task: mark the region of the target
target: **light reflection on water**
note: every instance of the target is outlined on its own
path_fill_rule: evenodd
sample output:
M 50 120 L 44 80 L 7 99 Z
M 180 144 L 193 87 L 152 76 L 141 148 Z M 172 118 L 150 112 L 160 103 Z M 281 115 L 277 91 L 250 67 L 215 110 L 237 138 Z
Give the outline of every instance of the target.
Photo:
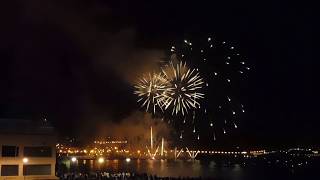
M 159 176 L 163 176 L 180 177 L 178 176 L 187 177 L 200 177 L 198 176 L 207 177 L 215 177 L 219 178 L 228 176 L 232 179 L 239 179 L 242 173 L 243 169 L 239 164 L 235 164 L 226 166 L 217 165 L 217 163 L 213 161 L 207 161 L 205 162 L 197 160 L 193 161 L 177 160 L 176 161 L 170 160 L 131 160 L 129 163 L 124 160 L 105 160 L 105 162 L 101 164 L 99 162 L 92 160 L 82 161 L 80 160 L 78 164 L 81 169 L 85 169 L 88 171 L 96 171 L 119 172 L 132 172 L 152 174 Z

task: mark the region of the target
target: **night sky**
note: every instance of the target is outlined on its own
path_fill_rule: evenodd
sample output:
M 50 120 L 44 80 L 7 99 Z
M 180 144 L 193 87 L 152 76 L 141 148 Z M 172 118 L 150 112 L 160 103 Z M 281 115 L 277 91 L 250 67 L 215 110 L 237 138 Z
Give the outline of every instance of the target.
M 291 2 L 270 1 L 266 3 L 254 1 L 219 1 L 208 3 L 197 1 L 193 3 L 164 1 L 137 3 L 133 1 L 75 1 L 61 2 L 35 0 L 35 1 L 19 1 L 1 2 L 0 67 L 0 118 L 23 118 L 38 119 L 45 116 L 52 122 L 60 134 L 67 135 L 80 133 L 77 128 L 89 127 L 92 122 L 103 117 L 104 121 L 119 122 L 138 109 L 132 86 L 133 77 L 153 66 L 154 60 L 162 55 L 162 50 L 168 48 L 172 42 L 187 35 L 198 34 L 210 34 L 234 43 L 246 57 L 252 69 L 242 99 L 246 98 L 247 113 L 241 121 L 240 128 L 223 140 L 248 145 L 279 145 L 320 144 L 318 107 L 319 109 L 318 74 L 316 70 L 320 65 L 315 56 L 315 35 L 318 25 L 314 7 L 310 4 L 295 4 Z

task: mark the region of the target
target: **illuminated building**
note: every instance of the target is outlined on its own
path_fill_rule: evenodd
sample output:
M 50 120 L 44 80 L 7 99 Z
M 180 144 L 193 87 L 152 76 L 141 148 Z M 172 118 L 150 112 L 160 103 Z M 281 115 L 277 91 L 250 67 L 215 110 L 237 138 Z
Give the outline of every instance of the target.
M 49 179 L 57 179 L 55 176 L 55 171 L 56 157 L 55 144 L 56 138 L 53 132 L 53 128 L 46 121 L 38 122 L 16 119 L 0 119 L 0 174 L 0 179 Z

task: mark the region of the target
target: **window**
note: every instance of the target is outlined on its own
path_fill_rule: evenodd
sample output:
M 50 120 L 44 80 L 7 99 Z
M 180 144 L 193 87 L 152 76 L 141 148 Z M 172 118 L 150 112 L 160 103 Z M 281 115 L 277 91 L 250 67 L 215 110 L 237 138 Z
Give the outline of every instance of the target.
M 2 157 L 15 157 L 19 156 L 19 147 L 15 146 L 9 146 L 6 145 L 2 146 Z
M 49 164 L 47 165 L 24 165 L 23 168 L 23 175 L 51 175 L 51 165 Z
M 18 176 L 18 170 L 19 168 L 18 167 L 20 166 L 16 165 L 2 165 L 1 168 L 1 176 Z
M 39 146 L 37 147 L 24 147 L 24 156 L 27 157 L 51 157 L 52 155 L 52 149 L 51 147 L 43 146 Z

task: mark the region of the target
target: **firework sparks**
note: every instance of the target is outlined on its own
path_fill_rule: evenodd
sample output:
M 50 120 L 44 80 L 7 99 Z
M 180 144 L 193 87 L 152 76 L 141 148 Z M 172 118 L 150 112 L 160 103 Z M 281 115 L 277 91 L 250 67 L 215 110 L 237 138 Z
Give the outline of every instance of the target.
M 134 86 L 136 89 L 134 93 L 139 97 L 138 102 L 141 103 L 141 107 L 145 107 L 147 112 L 148 110 L 149 112 L 150 107 L 152 108 L 152 112 L 156 114 L 156 112 L 157 107 L 163 111 L 162 107 L 164 106 L 165 95 L 168 87 L 168 82 L 160 72 L 159 74 L 153 73 L 153 74 L 149 74 L 139 79 L 138 83 Z
M 189 109 L 193 109 L 200 108 L 200 104 L 197 100 L 204 98 L 204 93 L 199 92 L 200 88 L 201 90 L 204 83 L 203 80 L 200 76 L 199 72 L 195 69 L 191 69 L 187 67 L 186 63 L 183 63 L 182 61 L 175 63 L 172 61 L 170 61 L 168 66 L 162 69 L 162 72 L 169 83 L 169 87 L 167 89 L 166 93 L 163 94 L 164 98 L 166 99 L 164 103 L 165 104 L 164 109 L 172 108 L 172 114 L 177 114 L 181 112 L 183 116 Z
M 237 51 L 237 47 L 226 41 L 219 41 L 212 37 L 209 37 L 204 39 L 195 39 L 194 41 L 189 39 L 184 39 L 182 43 L 175 44 L 169 53 L 169 55 L 181 58 L 183 60 L 178 64 L 174 65 L 170 62 L 170 66 L 166 68 L 172 72 L 169 79 L 170 83 L 180 76 L 180 69 L 184 69 L 185 63 L 191 63 L 197 67 L 193 72 L 195 78 L 201 82 L 200 87 L 197 91 L 201 90 L 201 96 L 196 98 L 196 102 L 187 104 L 192 107 L 194 112 L 190 123 L 183 123 L 181 129 L 190 128 L 194 137 L 199 140 L 199 133 L 204 130 L 203 128 L 208 128 L 208 130 L 213 131 L 213 139 L 216 140 L 217 134 L 226 134 L 233 129 L 238 128 L 238 119 L 241 113 L 245 112 L 244 107 L 239 101 L 237 91 L 240 83 L 246 76 L 246 74 L 250 69 L 242 56 Z M 187 108 L 183 109 L 183 107 L 189 107 L 186 105 L 181 107 L 181 106 L 176 106 L 172 107 L 180 109 L 173 109 L 173 114 L 178 111 L 185 112 Z M 179 90 L 179 85 L 173 87 L 174 92 Z M 200 70 L 202 76 L 197 77 Z M 203 102 L 198 100 L 204 98 Z M 172 98 L 175 100 L 180 100 L 177 98 Z M 188 119 L 188 115 L 184 117 Z M 180 91 L 175 94 L 180 94 Z M 164 74 L 168 76 L 165 71 Z M 202 108 L 200 109 L 200 104 Z

